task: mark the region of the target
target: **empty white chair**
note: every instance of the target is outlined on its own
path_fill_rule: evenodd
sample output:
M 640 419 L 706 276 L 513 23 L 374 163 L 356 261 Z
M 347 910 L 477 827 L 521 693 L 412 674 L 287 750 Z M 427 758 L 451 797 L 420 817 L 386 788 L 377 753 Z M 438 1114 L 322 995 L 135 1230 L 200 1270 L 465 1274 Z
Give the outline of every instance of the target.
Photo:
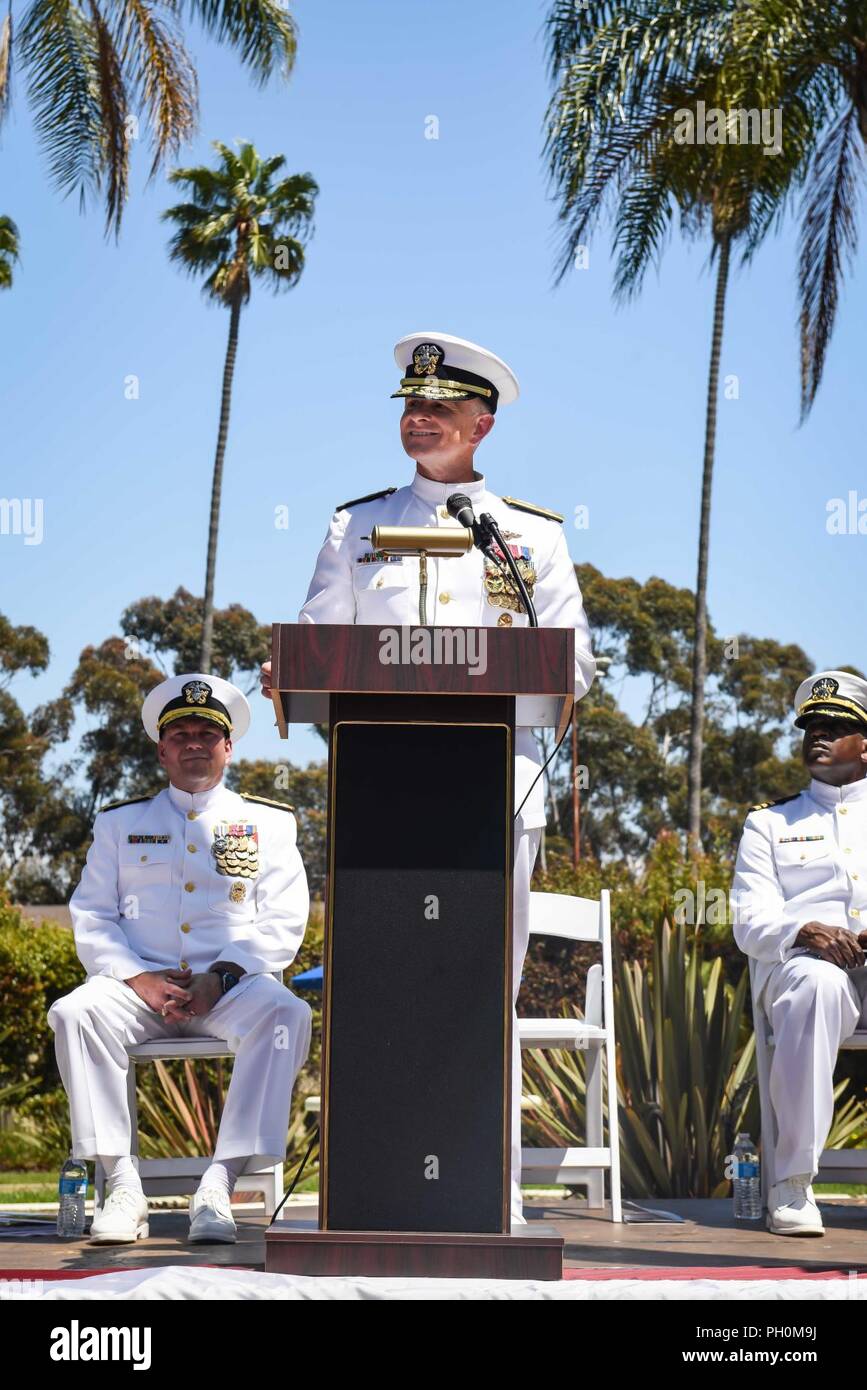
M 565 895 L 534 892 L 530 895 L 530 936 L 554 937 L 601 944 L 603 962 L 592 965 L 587 974 L 584 1018 L 518 1019 L 521 1048 L 586 1050 L 586 1143 L 584 1147 L 522 1149 L 522 1178 L 525 1183 L 548 1182 L 587 1185 L 589 1207 L 604 1207 L 604 1174 L 608 1169 L 612 1220 L 622 1222 L 620 1179 L 619 1126 L 616 1081 L 610 893 L 603 889 L 599 901 Z M 609 1122 L 609 1145 L 603 1145 L 603 1053 L 605 1058 L 606 1094 Z

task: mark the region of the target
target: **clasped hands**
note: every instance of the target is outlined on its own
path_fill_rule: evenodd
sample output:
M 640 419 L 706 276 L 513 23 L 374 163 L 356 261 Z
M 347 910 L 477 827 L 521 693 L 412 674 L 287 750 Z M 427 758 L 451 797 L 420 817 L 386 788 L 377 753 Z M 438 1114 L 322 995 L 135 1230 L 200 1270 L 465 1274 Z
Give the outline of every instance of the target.
M 844 969 L 856 968 L 865 965 L 865 950 L 867 950 L 867 930 L 856 934 L 844 928 L 839 928 L 812 921 L 802 926 L 793 944 L 810 950 L 820 957 Z
M 181 1022 L 210 1012 L 222 994 L 222 985 L 220 977 L 214 970 L 195 974 L 188 968 L 184 970 L 168 968 L 159 971 L 144 972 L 125 981 L 150 1008 L 168 1020 Z

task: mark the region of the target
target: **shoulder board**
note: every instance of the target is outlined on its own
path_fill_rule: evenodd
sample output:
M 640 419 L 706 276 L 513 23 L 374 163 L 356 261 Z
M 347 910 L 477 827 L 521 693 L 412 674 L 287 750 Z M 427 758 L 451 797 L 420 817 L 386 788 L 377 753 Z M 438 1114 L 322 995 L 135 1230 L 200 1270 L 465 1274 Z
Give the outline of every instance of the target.
M 390 486 L 380 491 L 345 502 L 339 505 L 336 510 L 342 510 L 350 508 L 360 504 L 380 499 L 389 496 L 397 490 L 395 486 Z
M 802 793 L 801 792 L 782 797 L 774 800 L 756 804 L 749 807 L 750 811 L 755 811 L 765 809 L 776 806 L 785 804 L 796 799 Z
M 563 515 L 531 503 L 510 497 L 503 497 L 502 500 L 508 505 L 516 509 L 524 511 L 560 523 L 564 521 Z
M 98 813 L 109 811 L 129 805 L 146 802 L 152 800 L 153 796 L 142 796 L 118 800 L 108 803 L 99 808 Z
M 242 792 L 238 794 L 246 801 L 262 804 L 287 812 L 294 812 L 294 806 L 284 802 L 257 795 Z

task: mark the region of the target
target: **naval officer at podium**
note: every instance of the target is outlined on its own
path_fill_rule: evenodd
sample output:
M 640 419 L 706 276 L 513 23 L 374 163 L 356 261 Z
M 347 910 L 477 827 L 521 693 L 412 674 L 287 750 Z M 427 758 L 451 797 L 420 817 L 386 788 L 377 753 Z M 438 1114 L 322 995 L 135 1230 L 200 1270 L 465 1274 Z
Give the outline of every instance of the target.
M 402 447 L 417 466 L 410 484 L 400 488 L 389 487 L 338 506 L 319 556 L 299 622 L 410 627 L 419 623 L 419 566 L 416 557 L 388 558 L 373 552 L 369 538 L 373 526 L 455 527 L 446 502 L 457 491 L 469 498 L 476 514 L 490 512 L 513 554 L 542 626 L 575 629 L 575 698 L 589 690 L 596 668 L 580 590 L 561 524 L 563 517 L 542 507 L 490 492 L 485 478 L 474 468 L 474 452 L 494 427 L 497 408 L 518 399 L 517 377 L 501 359 L 478 345 L 444 333 L 422 332 L 403 337 L 394 348 L 401 382 L 393 397 L 404 399 L 399 424 Z M 529 617 L 515 585 L 475 547 L 467 555 L 429 559 L 425 621 L 433 625 L 527 627 Z M 529 934 L 530 881 L 545 819 L 541 760 L 530 728 L 516 730 L 515 804 L 517 809 L 513 888 L 513 1001 L 517 998 Z M 513 1030 L 511 1196 L 512 1223 L 522 1223 L 520 1108 L 521 1086 L 520 1049 L 516 1024 Z M 263 693 L 270 697 L 270 665 L 262 673 Z

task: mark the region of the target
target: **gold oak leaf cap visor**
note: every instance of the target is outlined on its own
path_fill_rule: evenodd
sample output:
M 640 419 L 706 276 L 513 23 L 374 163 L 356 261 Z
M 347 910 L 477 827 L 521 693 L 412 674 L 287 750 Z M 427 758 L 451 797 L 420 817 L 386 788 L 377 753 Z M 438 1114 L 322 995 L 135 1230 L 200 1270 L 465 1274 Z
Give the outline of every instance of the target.
M 833 718 L 848 719 L 858 721 L 867 734 L 867 681 L 850 673 L 839 671 L 824 671 L 810 677 L 799 686 L 795 696 L 795 726 L 804 729 L 811 718 L 820 715 Z
M 236 687 L 220 677 L 198 673 L 190 673 L 172 677 L 160 683 L 149 692 L 142 706 L 142 722 L 149 737 L 156 743 L 162 730 L 176 720 L 185 717 L 200 717 L 216 723 L 234 740 L 241 738 L 249 727 L 251 716 L 250 706 L 244 694 Z
M 460 400 L 478 398 L 488 403 L 493 414 L 499 404 L 509 404 L 518 398 L 519 390 L 517 378 L 505 362 L 484 347 L 445 333 L 427 332 L 406 335 L 395 345 L 394 356 L 402 375 L 399 389 L 392 394 L 392 398 L 408 396 L 434 400 Z

